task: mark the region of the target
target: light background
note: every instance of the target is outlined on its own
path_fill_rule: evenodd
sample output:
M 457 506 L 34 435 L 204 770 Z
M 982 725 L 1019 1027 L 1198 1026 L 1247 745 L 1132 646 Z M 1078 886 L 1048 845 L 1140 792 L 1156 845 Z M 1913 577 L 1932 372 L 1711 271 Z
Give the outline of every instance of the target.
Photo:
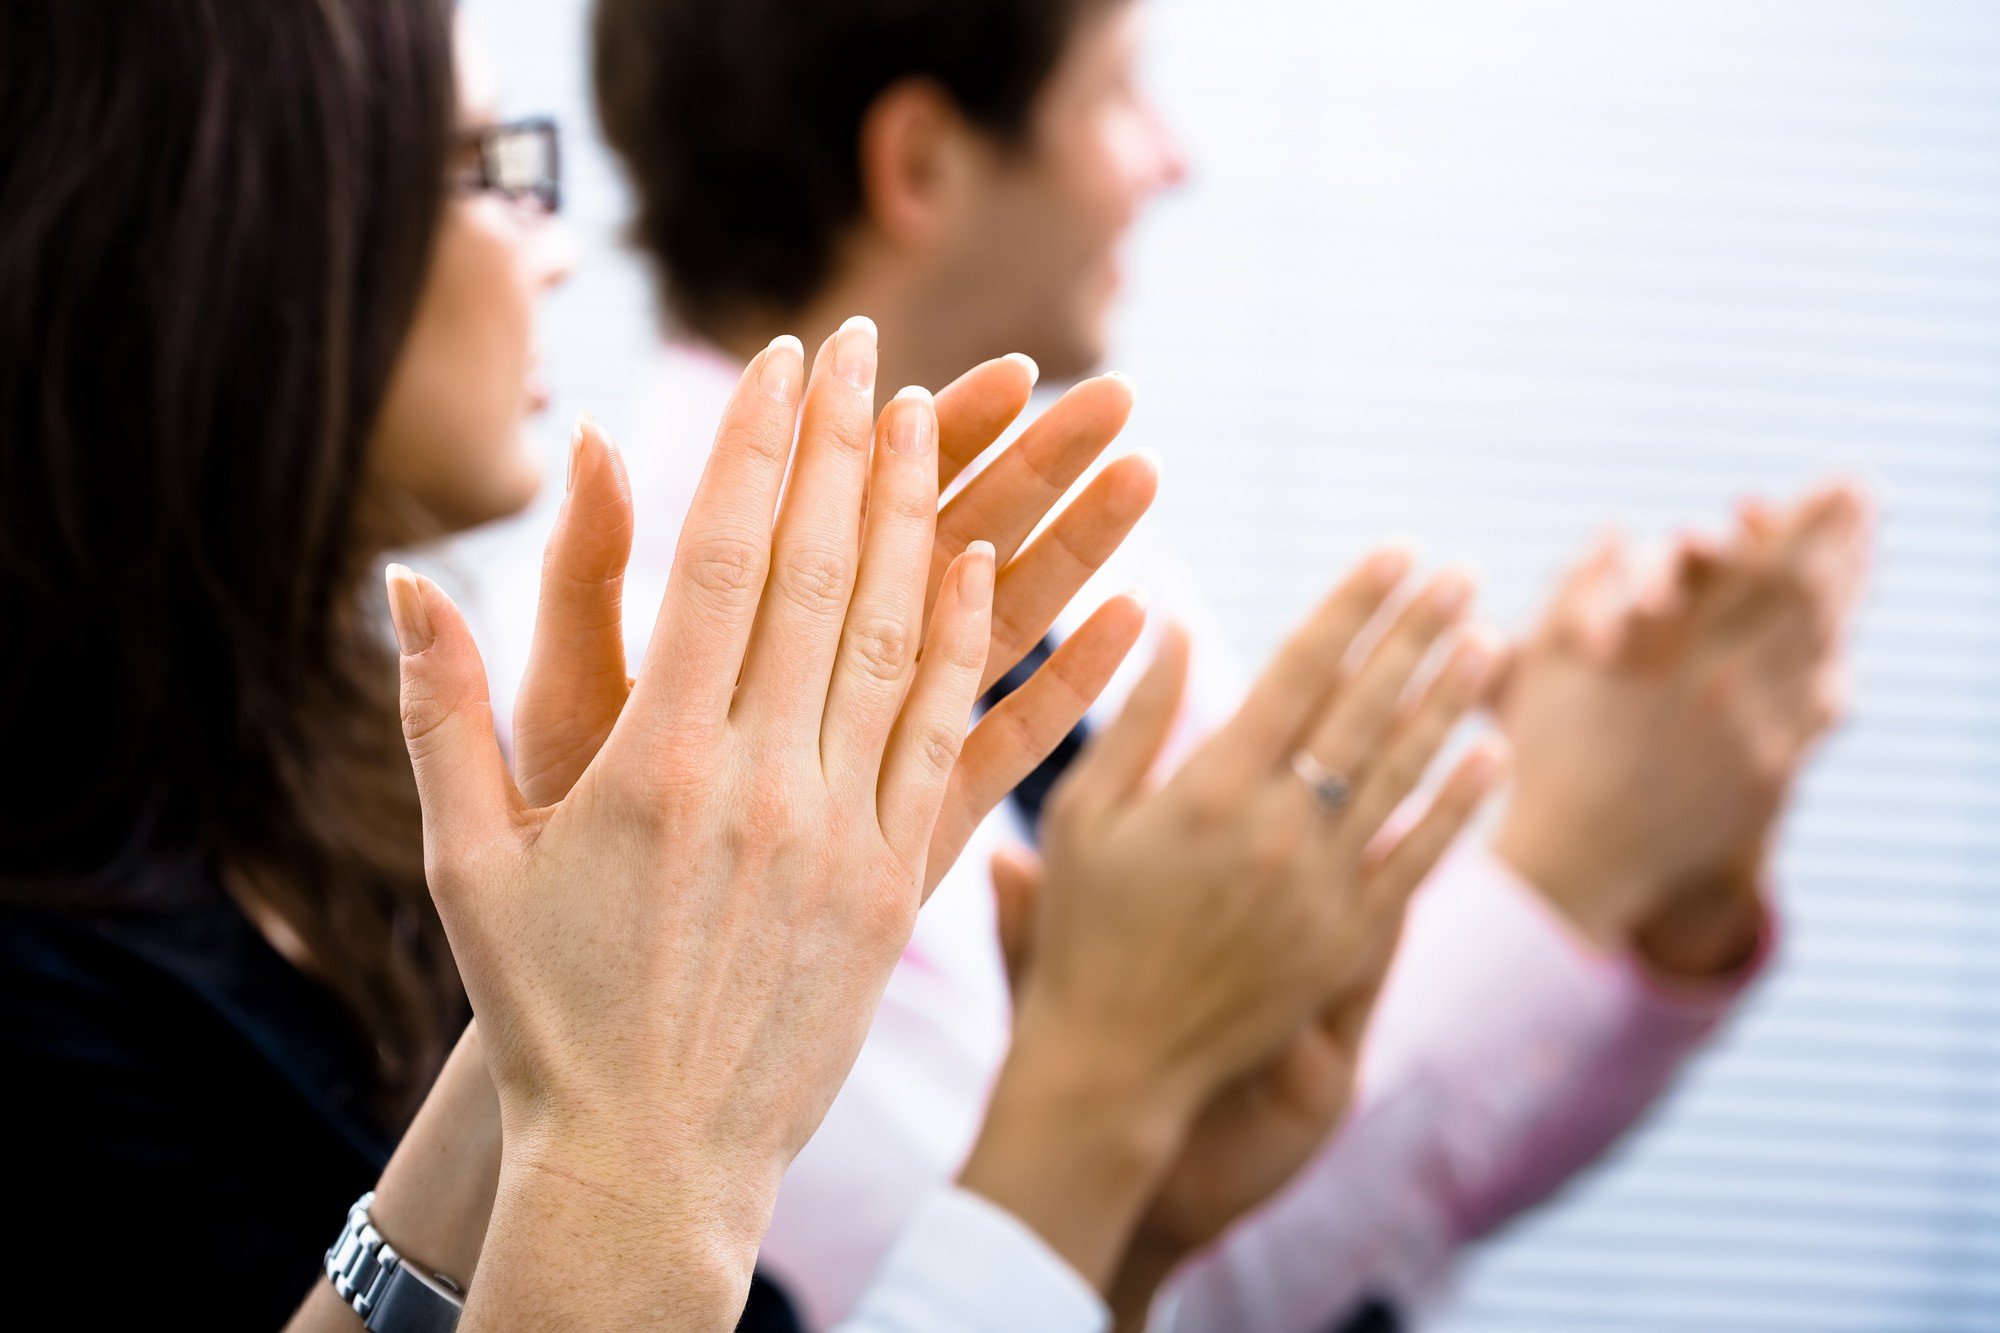
M 1164 509 L 1246 655 L 1260 653 L 1329 576 L 1371 539 L 1402 533 L 1484 570 L 1494 611 L 1519 624 L 1561 559 L 1611 516 L 1649 534 L 1723 509 L 1746 486 L 1788 489 L 1837 466 L 1875 480 L 1887 507 L 1881 569 L 1860 647 L 1860 714 L 1809 782 L 1781 860 L 1788 921 L 1782 969 L 1644 1132 L 1561 1201 L 1477 1255 L 1449 1330 L 2000 1330 L 2000 383 L 2000 4 L 1992 0 L 1151 0 L 1153 90 L 1193 151 L 1197 178 L 1142 229 L 1115 358 L 1142 390 L 1131 436 L 1165 457 Z M 588 116 L 581 0 L 475 0 L 471 8 L 518 110 L 555 110 L 567 131 L 569 202 L 589 263 L 553 305 L 545 332 L 561 422 L 587 404 L 616 431 L 650 325 L 646 280 L 614 242 L 624 202 Z

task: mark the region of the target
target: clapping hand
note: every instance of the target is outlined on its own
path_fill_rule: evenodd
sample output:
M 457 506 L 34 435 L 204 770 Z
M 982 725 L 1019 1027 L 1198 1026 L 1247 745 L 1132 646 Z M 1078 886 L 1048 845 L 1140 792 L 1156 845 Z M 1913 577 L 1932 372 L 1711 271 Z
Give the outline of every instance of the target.
M 1132 407 L 1131 389 L 1116 375 L 1079 383 L 1029 426 L 938 512 L 925 595 L 927 608 L 936 601 L 951 563 L 977 539 L 994 546 L 998 570 L 982 693 L 1024 657 L 1145 513 L 1157 490 L 1157 468 L 1145 454 L 1128 455 L 1109 464 L 1030 543 L 1029 536 L 1125 425 Z M 621 607 L 622 584 L 632 547 L 635 513 L 621 458 L 593 423 L 580 422 L 573 447 L 568 489 L 545 555 L 535 639 L 515 714 L 515 768 L 522 790 L 535 803 L 553 802 L 569 790 L 609 735 L 630 695 Z M 943 875 L 983 817 L 1069 733 L 1106 685 L 1143 628 L 1143 604 L 1123 593 L 1096 609 L 1025 684 L 977 721 L 954 769 L 926 863 L 929 888 Z M 1026 406 L 1036 378 L 1031 361 L 1012 355 L 978 365 L 936 396 L 938 486 L 947 486 L 992 445 Z
M 1347 580 L 1279 653 L 1235 717 L 1160 785 L 1151 776 L 1183 691 L 1187 641 L 1170 632 L 1155 664 L 1052 795 L 1043 832 L 1047 867 L 1016 853 L 996 864 L 1003 930 L 1017 977 L 1015 1042 L 963 1182 L 1009 1207 L 1120 1303 L 1143 1305 L 1165 1270 L 1284 1183 L 1328 1134 L 1349 1100 L 1357 1042 L 1394 944 L 1406 900 L 1497 778 L 1502 755 L 1492 746 L 1475 746 L 1402 837 L 1383 838 L 1385 824 L 1418 784 L 1459 719 L 1481 698 L 1499 651 L 1491 634 L 1466 635 L 1433 674 L 1423 664 L 1464 621 L 1471 587 L 1461 575 L 1442 575 L 1376 632 L 1371 627 L 1406 577 L 1407 557 L 1385 551 Z
M 478 656 L 462 619 L 434 585 L 392 568 L 390 598 L 403 655 L 405 728 L 423 802 L 428 875 L 477 1015 L 505 1126 L 501 1190 L 467 1322 L 576 1318 L 608 1323 L 734 1317 L 780 1176 L 845 1077 L 934 872 L 931 850 L 989 653 L 996 553 L 978 541 L 933 578 L 940 428 L 928 394 L 906 392 L 873 423 L 874 328 L 853 320 L 823 347 L 809 386 L 797 340 L 780 339 L 750 364 L 732 400 L 686 524 L 651 646 L 635 681 L 604 675 L 601 698 L 619 701 L 534 765 L 527 794 L 507 773 L 495 740 Z M 537 663 L 571 656 L 605 668 L 611 624 L 557 610 L 538 630 Z M 528 1256 L 556 1245 L 579 1260 L 559 1283 L 538 1282 Z M 616 461 L 584 449 L 577 465 L 611 469 Z
M 1567 577 L 1540 628 L 1519 653 L 1498 712 L 1516 751 L 1515 780 L 1494 849 L 1562 908 L 1586 934 L 1608 948 L 1635 947 L 1665 972 L 1698 977 L 1739 967 L 1755 949 L 1763 918 L 1759 889 L 1778 820 L 1811 752 L 1846 709 L 1846 636 L 1870 566 L 1872 522 L 1867 496 L 1852 485 L 1833 483 L 1782 509 L 1751 502 L 1725 541 L 1683 540 L 1667 560 L 1644 568 L 1619 541 L 1607 541 Z

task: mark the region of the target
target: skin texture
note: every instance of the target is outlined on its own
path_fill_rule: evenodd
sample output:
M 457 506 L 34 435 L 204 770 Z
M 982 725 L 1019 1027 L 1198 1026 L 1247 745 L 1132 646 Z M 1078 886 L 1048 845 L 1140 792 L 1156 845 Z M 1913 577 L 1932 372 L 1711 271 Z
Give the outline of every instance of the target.
M 560 803 L 534 808 L 513 782 L 497 750 L 476 652 L 460 618 L 435 588 L 396 568 L 389 587 L 404 664 L 404 726 L 424 803 L 429 878 L 471 995 L 501 1107 L 503 1159 L 483 1274 L 467 1307 L 467 1327 L 578 1322 L 713 1327 L 740 1305 L 778 1180 L 845 1076 L 924 894 L 928 847 L 985 663 L 994 552 L 978 544 L 953 563 L 927 633 L 920 633 L 936 506 L 936 420 L 928 393 L 900 396 L 873 431 L 874 328 L 857 319 L 823 348 L 807 392 L 797 343 L 780 339 L 745 371 L 690 513 L 648 658 L 606 743 Z M 553 1241 L 583 1258 L 583 1269 L 552 1278 L 530 1260 Z
M 1028 151 L 992 144 L 918 86 L 891 90 L 871 115 L 862 146 L 870 215 L 849 239 L 838 278 L 808 311 L 786 313 L 784 323 L 823 332 L 848 308 L 870 309 L 891 329 L 883 380 L 935 383 L 952 367 L 1016 342 L 1033 350 L 1060 375 L 1081 370 L 1101 356 L 1105 320 L 1117 288 L 1115 249 L 1145 201 L 1184 173 L 1180 157 L 1130 80 L 1138 23 L 1136 6 L 1120 8 L 1079 34 L 1039 107 Z M 1282 1183 L 1330 1133 L 1350 1094 L 1353 1049 L 1395 939 L 1388 927 L 1355 944 L 1356 967 L 1293 1037 L 1257 1066 L 1219 1085 L 1183 1131 L 1186 1070 L 1147 1085 L 1172 1094 L 1132 1094 L 1128 1118 L 1076 1116 L 1078 1049 L 1037 1041 L 1046 1056 L 1009 1084 L 1026 1091 L 995 1103 L 999 1127 L 1066 1124 L 1077 1132 L 1066 1144 L 1018 1138 L 1023 1163 L 1073 1160 L 1110 1169 L 1069 1175 L 1077 1189 L 1064 1206 L 1101 1219 L 1071 1243 L 1051 1236 L 1066 1253 L 1102 1255 L 1103 1236 L 1131 1235 L 1130 1246 L 1110 1260 L 1109 1289 L 1123 1319 L 1133 1318 L 1172 1265 Z M 1698 977 L 1739 964 L 1763 919 L 1754 892 L 1764 842 L 1758 840 L 1725 862 L 1673 878 L 1640 860 L 1600 882 L 1646 886 L 1644 912 L 1597 913 L 1589 877 L 1565 873 L 1562 855 L 1547 856 L 1535 881 L 1608 948 L 1634 948 L 1665 973 Z M 549 753 L 575 748 L 523 783 L 560 786 L 610 733 L 627 685 L 621 663 L 596 672 L 603 689 L 585 727 L 552 724 Z M 1019 643 L 996 602 L 991 677 L 1007 643 Z M 940 471 L 951 474 L 956 451 L 947 425 L 939 449 Z M 977 802 L 947 803 L 931 853 L 954 815 Z M 747 330 L 731 344 L 754 351 L 765 331 Z M 1606 673 L 1615 659 L 1601 650 L 1584 668 Z M 981 530 L 968 513 L 958 545 Z M 1043 1205 L 1025 1197 L 1013 1202 L 1027 1216 Z M 1107 1261 L 1085 1255 L 1081 1263 L 1102 1275 Z M 1510 817 L 1510 828 L 1558 824 Z M 1021 881 L 1040 884 L 1040 870 L 1031 862 Z M 1512 679 L 1531 682 L 1537 664 L 1527 664 Z M 1101 1154 L 1079 1154 L 1076 1145 L 1095 1143 Z M 1062 553 L 1051 551 L 1046 569 L 1063 565 Z M 1509 844 L 1530 860 L 1526 839 Z
M 1421 670 L 1432 649 L 1456 635 L 1472 596 L 1467 578 L 1446 573 L 1392 615 L 1383 610 L 1408 572 L 1407 555 L 1382 552 L 1343 583 L 1280 652 L 1236 716 L 1161 785 L 1149 781 L 1186 684 L 1187 639 L 1170 632 L 1151 671 L 1052 796 L 1044 840 L 1049 891 L 1033 861 L 1014 857 L 1002 866 L 1003 925 L 1018 972 L 1016 1040 L 961 1183 L 1012 1210 L 1099 1288 L 1144 1305 L 1126 1251 L 1137 1233 L 1147 1254 L 1184 1255 L 1286 1179 L 1346 1106 L 1362 1022 L 1385 969 L 1408 897 L 1498 778 L 1502 757 L 1491 745 L 1475 748 L 1401 837 L 1382 838 L 1384 824 L 1414 789 L 1458 721 L 1477 703 L 1499 656 L 1495 636 L 1477 632 L 1456 645 L 1433 676 Z M 1350 805 L 1328 813 L 1289 764 L 1301 749 L 1355 783 Z
M 1108 378 L 1074 389 L 1011 443 L 940 513 L 925 607 L 933 607 L 974 527 L 1001 537 L 989 652 L 981 688 L 1012 663 L 1131 527 L 1152 497 L 1155 478 L 1149 460 L 1130 457 L 1105 472 L 1032 542 L 1021 545 L 1076 475 L 1111 442 L 1130 411 L 1129 389 Z M 587 420 L 579 425 L 570 460 L 567 493 L 547 550 L 531 665 L 516 712 L 516 772 L 523 799 L 533 806 L 553 805 L 569 793 L 607 740 L 635 686 L 626 673 L 619 601 L 633 524 L 631 495 L 618 454 Z M 377 1186 L 374 1218 L 407 1255 L 464 1283 L 474 1277 L 501 1182 L 501 1110 L 475 1025 L 468 1030 Z M 954 768 L 926 860 L 926 893 L 979 821 L 1066 734 L 1108 681 L 1139 632 L 1144 612 L 1135 598 L 1119 596 L 1096 611 L 1034 677 L 973 729 Z M 990 448 L 1027 404 L 1035 369 L 1024 357 L 1006 357 L 972 369 L 938 395 L 938 476 L 947 480 Z M 352 1314 L 320 1282 L 291 1324 L 297 1330 L 351 1328 Z

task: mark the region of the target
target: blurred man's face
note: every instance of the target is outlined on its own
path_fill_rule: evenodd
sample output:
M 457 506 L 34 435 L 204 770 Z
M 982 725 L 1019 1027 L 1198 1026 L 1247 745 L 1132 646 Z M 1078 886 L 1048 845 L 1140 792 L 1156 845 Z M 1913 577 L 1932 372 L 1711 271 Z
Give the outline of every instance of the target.
M 1068 378 L 1090 370 L 1103 358 L 1112 304 L 1122 285 L 1122 244 L 1147 201 L 1184 178 L 1185 166 L 1179 147 L 1139 86 L 1137 69 L 1143 13 L 1139 0 L 1121 0 L 1093 15 L 1079 27 L 1039 97 L 1025 144 L 996 148 L 980 177 L 964 231 L 949 246 L 945 292 L 956 286 L 965 318 L 979 322 L 996 351 L 1026 350 L 1050 378 Z

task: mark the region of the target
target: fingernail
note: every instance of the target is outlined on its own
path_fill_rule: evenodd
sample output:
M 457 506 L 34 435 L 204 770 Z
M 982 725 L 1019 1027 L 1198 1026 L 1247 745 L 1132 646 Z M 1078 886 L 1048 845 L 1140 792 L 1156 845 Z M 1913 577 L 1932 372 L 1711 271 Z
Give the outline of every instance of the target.
M 1135 603 L 1143 615 L 1150 612 L 1150 595 L 1144 588 L 1133 588 L 1127 590 L 1125 595 Z
M 569 450 L 566 484 L 566 490 L 573 490 L 578 473 L 586 432 L 596 430 L 595 422 L 587 412 L 580 412 L 577 418 Z
M 1031 390 L 1039 381 L 1039 366 L 1032 358 L 1023 353 L 1016 352 L 1007 354 L 1003 359 L 1016 362 L 1024 368 L 1028 376 L 1029 383 Z
M 1465 684 L 1475 686 L 1482 681 L 1490 670 L 1497 656 L 1497 646 L 1494 640 L 1488 633 L 1481 631 L 1469 636 L 1460 649 L 1458 671 L 1460 678 Z
M 1509 754 L 1505 741 L 1497 737 L 1488 737 L 1480 742 L 1469 755 L 1467 761 L 1468 776 L 1476 783 L 1482 786 L 1490 785 L 1499 778 L 1507 766 Z
M 1462 611 L 1471 600 L 1474 589 L 1473 579 L 1461 571 L 1448 571 L 1439 576 L 1430 593 L 1432 604 L 1436 611 L 1446 616 L 1455 615 Z
M 803 377 L 803 345 L 795 335 L 785 334 L 777 337 L 767 347 L 759 377 L 760 389 L 773 399 L 789 403 L 795 394 Z
M 434 637 L 425 607 L 417 574 L 399 562 L 387 565 L 386 580 L 391 619 L 400 653 L 406 656 L 422 653 L 432 645 Z
M 921 456 L 930 453 L 935 418 L 933 397 L 928 390 L 920 386 L 908 386 L 898 392 L 893 402 L 901 405 L 891 416 L 887 436 L 887 446 L 891 452 L 900 455 Z
M 982 609 L 990 603 L 995 575 L 995 549 L 989 541 L 973 541 L 967 548 L 962 588 L 966 604 L 970 609 Z
M 834 371 L 837 376 L 857 389 L 873 390 L 877 359 L 877 331 L 874 323 L 869 317 L 856 315 L 847 320 L 835 336 Z
M 1381 586 L 1392 586 L 1402 581 L 1414 565 L 1414 553 L 1406 547 L 1396 546 L 1377 551 L 1367 559 L 1366 570 L 1368 577 Z

